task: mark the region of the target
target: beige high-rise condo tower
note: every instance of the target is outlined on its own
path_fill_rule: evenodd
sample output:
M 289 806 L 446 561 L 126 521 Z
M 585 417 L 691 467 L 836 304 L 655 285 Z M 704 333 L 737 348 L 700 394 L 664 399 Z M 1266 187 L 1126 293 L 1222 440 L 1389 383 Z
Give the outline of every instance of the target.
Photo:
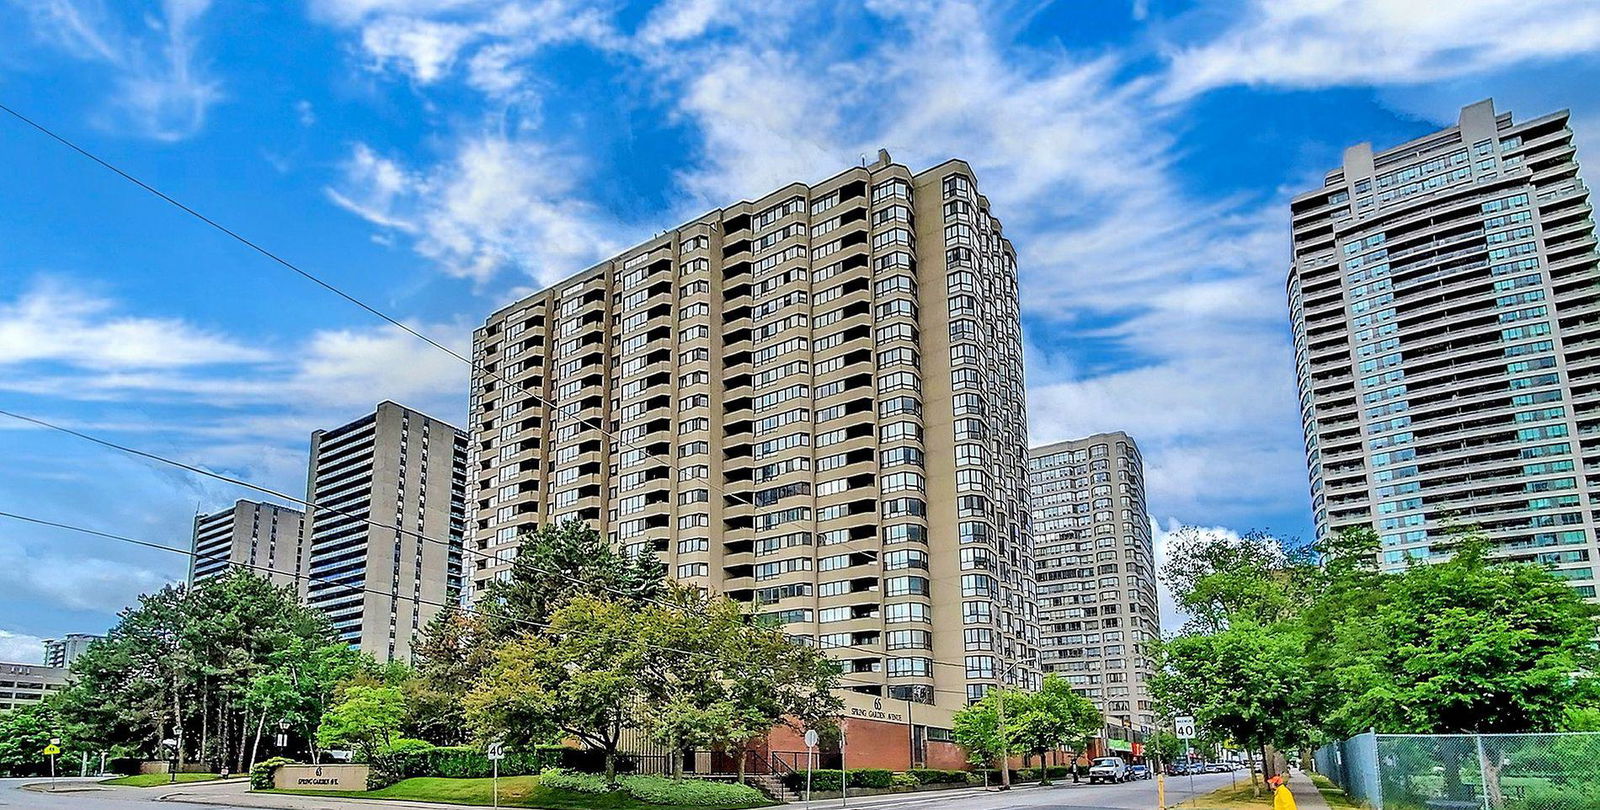
M 372 413 L 338 428 L 316 431 L 312 436 L 307 500 L 314 504 L 308 515 L 309 558 L 304 593 L 308 604 L 327 613 L 343 639 L 382 660 L 410 661 L 412 638 L 446 605 L 460 602 L 464 526 L 466 437 L 457 427 L 387 400 Z
M 1124 432 L 1113 432 L 1032 448 L 1029 462 L 1044 671 L 1058 673 L 1103 711 L 1107 727 L 1103 739 L 1109 749 L 1130 752 L 1158 725 L 1147 678 L 1153 673 L 1152 644 L 1161 637 L 1154 555 L 1145 495 L 1142 459 L 1135 441 Z
M 1549 564 L 1585 596 L 1594 597 L 1596 478 L 1600 473 L 1600 294 L 1592 204 L 1579 172 L 1567 111 L 1518 123 L 1485 100 L 1462 109 L 1458 125 L 1377 153 L 1367 143 L 1346 149 L 1342 167 L 1328 173 L 1323 188 L 1297 195 L 1291 203 L 1293 256 L 1287 284 L 1317 535 L 1353 526 L 1371 526 L 1381 538 L 1384 569 L 1438 557 L 1450 526 L 1476 524 L 1493 537 L 1502 555 Z
M 845 663 L 844 683 L 866 700 L 863 717 L 905 712 L 915 703 L 957 708 L 999 682 L 1035 683 L 1038 638 L 1026 478 L 1026 426 L 1015 254 L 965 163 L 953 160 L 916 173 L 880 152 L 878 160 L 813 185 L 796 184 L 710 212 L 493 314 L 475 335 L 470 424 L 474 547 L 495 557 L 473 561 L 468 588 L 479 588 L 507 568 L 523 533 L 548 522 L 586 520 L 625 550 L 662 557 L 670 575 L 750 603 Z
M 214 513 L 195 516 L 191 548 L 193 552 L 189 580 L 192 585 L 225 573 L 231 567 L 242 567 L 279 585 L 292 585 L 298 592 L 303 590 L 307 547 L 303 511 L 285 506 L 240 499 L 232 506 Z

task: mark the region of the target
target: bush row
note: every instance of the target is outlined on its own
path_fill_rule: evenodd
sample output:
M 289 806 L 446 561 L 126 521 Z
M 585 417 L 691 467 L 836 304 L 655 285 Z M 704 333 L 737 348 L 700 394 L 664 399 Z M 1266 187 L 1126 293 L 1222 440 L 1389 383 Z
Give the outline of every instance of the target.
M 619 789 L 638 801 L 663 805 L 709 807 L 745 807 L 767 803 L 766 797 L 754 788 L 746 785 L 691 779 L 677 781 L 664 776 L 632 775 L 620 775 L 618 789 L 607 785 L 603 776 L 554 768 L 540 772 L 540 782 L 543 787 L 595 794 L 604 794 Z
M 811 770 L 811 790 L 815 792 L 840 792 L 845 781 L 849 787 L 880 789 L 942 783 L 963 783 L 968 781 L 967 772 L 958 770 L 916 769 L 900 773 L 886 769 L 863 768 L 844 771 L 834 769 Z M 798 792 L 804 791 L 806 783 L 806 771 L 785 773 L 782 778 L 787 787 Z

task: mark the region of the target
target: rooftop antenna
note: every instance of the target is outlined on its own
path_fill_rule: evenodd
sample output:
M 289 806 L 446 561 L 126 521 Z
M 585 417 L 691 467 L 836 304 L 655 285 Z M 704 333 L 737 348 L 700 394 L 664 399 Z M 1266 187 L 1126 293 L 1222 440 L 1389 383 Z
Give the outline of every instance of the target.
M 860 153 L 860 164 L 863 168 L 867 166 L 867 157 L 864 153 Z

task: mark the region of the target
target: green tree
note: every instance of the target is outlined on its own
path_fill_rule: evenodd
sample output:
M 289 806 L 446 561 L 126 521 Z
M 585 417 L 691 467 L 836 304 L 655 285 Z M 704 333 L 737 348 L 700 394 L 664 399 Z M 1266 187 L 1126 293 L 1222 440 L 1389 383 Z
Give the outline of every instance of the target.
M 496 579 L 482 592 L 477 607 L 486 637 L 497 641 L 510 639 L 543 625 L 556 611 L 576 595 L 596 596 L 637 606 L 660 596 L 664 589 L 665 568 L 653 554 L 630 556 L 615 548 L 587 523 L 574 520 L 555 525 L 544 526 L 524 536 L 506 579 Z
M 643 665 L 644 698 L 636 723 L 671 752 L 690 747 L 714 747 L 737 754 L 740 779 L 744 777 L 744 754 L 750 744 L 782 723 L 802 728 L 828 726 L 843 704 L 832 692 L 838 682 L 838 666 L 819 651 L 788 639 L 775 627 L 762 623 L 739 603 L 685 586 L 670 586 L 661 598 L 639 610 L 636 624 Z M 674 774 L 679 766 L 674 755 Z
M 1255 530 L 1237 538 L 1211 530 L 1184 526 L 1169 539 L 1168 561 L 1160 572 L 1173 594 L 1179 608 L 1190 617 L 1186 630 L 1202 633 L 1220 631 L 1235 621 L 1249 621 L 1261 626 L 1296 617 L 1307 599 L 1305 580 L 1315 568 L 1304 554 L 1289 553 L 1280 539 Z
M 471 687 L 494 661 L 493 651 L 487 642 L 484 619 L 452 607 L 441 611 L 426 626 L 413 644 L 416 674 L 403 684 L 408 708 L 405 732 L 438 745 L 460 745 L 468 739 L 464 700 Z
M 256 688 L 257 678 L 280 670 L 282 652 L 296 645 L 325 646 L 336 643 L 331 625 L 323 615 L 300 604 L 292 587 L 275 587 L 267 580 L 240 568 L 190 588 L 175 585 L 141 597 L 139 604 L 120 613 L 118 625 L 74 662 L 72 684 L 60 695 L 58 705 L 65 720 L 84 728 L 87 740 L 102 748 L 126 746 L 149 756 L 161 754 L 160 740 L 176 739 L 180 764 L 198 757 L 239 772 L 247 768 L 259 745 L 260 736 L 277 707 L 264 697 L 269 690 Z
M 1016 742 L 1019 750 L 1042 757 L 1049 751 L 1066 748 L 1081 751 L 1083 741 L 1103 727 L 1104 717 L 1091 701 L 1075 692 L 1064 678 L 1052 673 L 1046 676 L 1037 692 L 1021 692 L 1014 703 L 1008 700 L 1006 707 L 1007 718 L 1014 718 Z M 1051 782 L 1046 768 L 1042 782 Z
M 1164 642 L 1160 648 L 1160 665 L 1150 684 L 1168 714 L 1192 712 L 1202 729 L 1245 745 L 1250 751 L 1263 753 L 1267 745 L 1296 745 L 1305 739 L 1311 718 L 1306 715 L 1314 685 L 1305 667 L 1306 634 L 1295 625 L 1262 626 L 1233 620 L 1226 629 L 1210 634 L 1187 633 Z M 1252 783 L 1259 795 L 1259 785 L 1252 767 Z
M 1160 765 L 1164 765 L 1176 762 L 1184 757 L 1188 747 L 1187 743 L 1170 732 L 1158 729 L 1148 736 L 1145 743 L 1145 749 L 1148 755 L 1155 757 Z
M 317 733 L 318 741 L 323 748 L 351 747 L 359 751 L 368 762 L 376 762 L 397 737 L 406 713 L 404 697 L 399 687 L 391 686 L 349 685 L 341 689 L 342 698 L 323 715 Z
M 1009 758 L 1026 752 L 1016 714 L 1010 709 L 1024 701 L 1024 693 L 1014 688 L 1005 687 L 988 691 L 983 698 L 957 711 L 952 718 L 952 737 L 968 752 L 968 759 L 973 765 L 1004 767 Z M 1002 734 L 1000 701 L 1004 702 L 1005 729 Z
M 1374 608 L 1344 620 L 1334 633 L 1338 650 L 1333 679 L 1345 685 L 1344 700 L 1330 720 L 1338 734 L 1374 728 L 1387 733 L 1512 733 L 1560 728 L 1578 696 L 1594 694 L 1593 672 L 1600 671 L 1594 645 L 1596 607 L 1585 603 L 1571 587 L 1538 566 L 1490 560 L 1487 540 L 1473 532 L 1462 534 L 1449 561 L 1408 567 L 1402 574 L 1386 577 Z
M 475 736 L 482 741 L 499 739 L 511 744 L 534 744 L 565 735 L 603 752 L 607 781 L 615 783 L 617 749 L 643 697 L 643 651 L 639 644 L 635 612 L 618 603 L 592 596 L 578 596 L 551 615 L 546 633 L 525 633 L 501 644 L 495 651 L 495 660 L 465 698 L 466 716 Z
M 86 749 L 74 733 L 74 729 L 62 718 L 51 700 L 0 712 L 0 774 L 16 776 L 39 775 L 47 774 L 49 759 L 43 752 L 53 739 L 59 738 L 64 753 L 57 761 L 71 761 L 66 758 Z

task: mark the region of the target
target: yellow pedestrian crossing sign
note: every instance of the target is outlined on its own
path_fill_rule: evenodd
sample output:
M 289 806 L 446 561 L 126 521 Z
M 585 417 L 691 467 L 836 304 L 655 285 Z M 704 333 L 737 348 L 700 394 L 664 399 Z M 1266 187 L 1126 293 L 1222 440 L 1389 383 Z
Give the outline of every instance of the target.
M 54 744 L 50 744 L 43 750 L 43 754 L 50 756 L 60 755 L 61 751 L 60 747 Z

